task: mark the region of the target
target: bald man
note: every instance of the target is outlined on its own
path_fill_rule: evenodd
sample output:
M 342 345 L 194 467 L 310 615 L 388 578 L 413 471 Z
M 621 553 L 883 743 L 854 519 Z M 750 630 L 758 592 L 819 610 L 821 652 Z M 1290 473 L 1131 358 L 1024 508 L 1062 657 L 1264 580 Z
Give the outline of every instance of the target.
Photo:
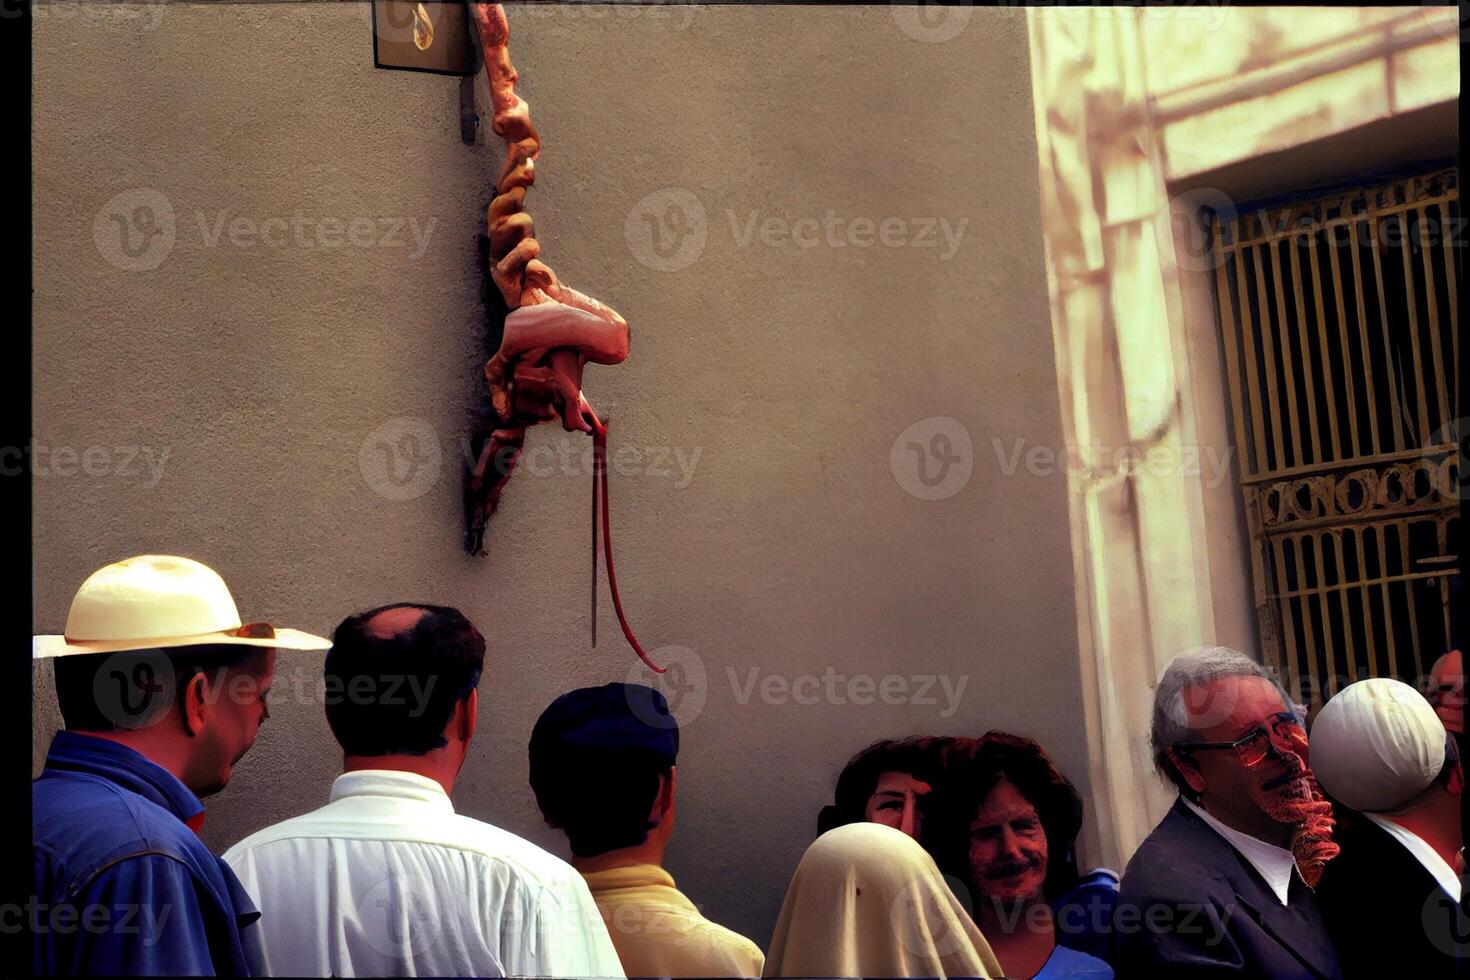
M 267 974 L 295 976 L 623 976 L 620 962 L 587 885 L 570 865 L 519 836 L 455 812 L 450 796 L 475 733 L 485 639 L 459 611 L 446 607 L 397 603 L 348 617 L 336 629 L 324 669 L 326 719 L 343 752 L 343 774 L 335 779 L 326 806 L 262 830 L 235 845 L 224 856 L 262 911 L 259 927 Z

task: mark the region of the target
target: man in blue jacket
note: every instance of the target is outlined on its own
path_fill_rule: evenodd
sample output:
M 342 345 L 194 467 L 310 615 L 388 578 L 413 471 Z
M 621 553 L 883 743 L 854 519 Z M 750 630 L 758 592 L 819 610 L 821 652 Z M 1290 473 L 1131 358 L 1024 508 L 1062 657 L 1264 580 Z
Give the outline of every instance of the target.
M 243 624 L 222 578 L 202 563 L 174 556 L 145 555 L 108 565 L 90 576 L 73 599 L 65 634 L 35 637 L 34 657 L 52 658 L 59 706 L 66 726 L 51 743 L 42 775 L 33 784 L 34 891 L 29 914 L 33 935 L 33 972 L 39 975 L 251 975 L 251 925 L 260 915 L 228 866 L 209 852 L 197 836 L 205 815 L 199 799 L 223 789 L 266 717 L 276 649 L 326 649 L 326 639 L 261 623 Z

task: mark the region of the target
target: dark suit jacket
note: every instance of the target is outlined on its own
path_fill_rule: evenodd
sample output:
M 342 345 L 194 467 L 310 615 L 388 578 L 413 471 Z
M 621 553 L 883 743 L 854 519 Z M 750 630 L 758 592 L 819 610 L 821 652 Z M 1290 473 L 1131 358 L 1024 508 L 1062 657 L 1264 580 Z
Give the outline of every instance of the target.
M 1118 980 L 1154 980 L 1158 978 L 1271 978 L 1275 980 L 1336 980 L 1342 976 L 1339 960 L 1329 940 L 1316 899 L 1295 874 L 1285 908 L 1261 876 L 1223 837 L 1179 801 L 1147 838 L 1126 866 L 1115 916 L 1118 947 L 1116 966 Z
M 1351 825 L 1336 837 L 1343 851 L 1327 865 L 1317 892 L 1329 933 L 1338 948 L 1347 978 L 1411 977 L 1417 980 L 1470 976 L 1470 922 L 1429 872 L 1403 845 L 1363 816 L 1354 814 Z

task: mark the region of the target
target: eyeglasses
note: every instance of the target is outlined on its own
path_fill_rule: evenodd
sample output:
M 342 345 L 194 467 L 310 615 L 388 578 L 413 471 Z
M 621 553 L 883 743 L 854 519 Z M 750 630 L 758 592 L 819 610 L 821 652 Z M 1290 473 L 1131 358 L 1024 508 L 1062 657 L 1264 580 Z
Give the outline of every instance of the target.
M 1186 753 L 1203 750 L 1218 749 L 1233 749 L 1244 767 L 1251 768 L 1257 766 L 1270 754 L 1283 755 L 1277 747 L 1278 742 L 1295 754 L 1305 759 L 1308 751 L 1308 736 L 1293 712 L 1281 712 L 1269 717 L 1270 730 L 1263 726 L 1258 726 L 1234 741 L 1222 742 L 1188 742 L 1175 744 L 1175 750 Z

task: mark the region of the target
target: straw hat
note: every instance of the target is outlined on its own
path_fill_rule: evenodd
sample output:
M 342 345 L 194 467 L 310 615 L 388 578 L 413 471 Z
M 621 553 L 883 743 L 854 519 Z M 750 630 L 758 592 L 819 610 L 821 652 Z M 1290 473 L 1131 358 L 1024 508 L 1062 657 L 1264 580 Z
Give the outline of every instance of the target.
M 140 555 L 104 566 L 86 579 L 72 601 L 64 635 L 38 635 L 33 639 L 33 659 L 73 655 L 217 644 L 301 650 L 326 650 L 332 645 L 328 639 L 292 629 L 277 628 L 266 622 L 243 624 L 235 603 L 220 574 L 202 563 L 180 556 Z

